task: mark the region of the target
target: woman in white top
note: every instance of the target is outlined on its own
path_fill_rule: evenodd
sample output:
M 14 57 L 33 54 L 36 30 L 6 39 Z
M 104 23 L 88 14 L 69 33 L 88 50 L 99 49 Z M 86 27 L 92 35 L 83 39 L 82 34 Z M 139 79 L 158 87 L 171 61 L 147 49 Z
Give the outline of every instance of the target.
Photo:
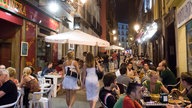
M 77 91 L 80 87 L 77 84 L 77 80 L 78 80 L 77 76 L 79 75 L 79 68 L 78 64 L 76 60 L 74 60 L 74 53 L 73 51 L 69 51 L 67 54 L 67 59 L 64 63 L 63 65 L 64 69 L 63 70 L 66 75 L 64 78 L 63 83 L 62 81 L 63 87 L 66 91 L 66 101 L 68 108 L 72 108 L 73 105 L 75 101 L 76 97 L 76 89 Z
M 100 65 L 97 60 L 96 61 L 92 53 L 87 53 L 86 58 L 84 69 L 83 80 L 85 83 L 86 92 L 87 100 L 88 100 L 90 104 L 90 108 L 95 108 L 96 103 L 98 99 L 99 91 L 99 87 L 100 89 L 99 85 L 98 76 L 97 78 L 95 63 L 100 71 L 102 70 Z

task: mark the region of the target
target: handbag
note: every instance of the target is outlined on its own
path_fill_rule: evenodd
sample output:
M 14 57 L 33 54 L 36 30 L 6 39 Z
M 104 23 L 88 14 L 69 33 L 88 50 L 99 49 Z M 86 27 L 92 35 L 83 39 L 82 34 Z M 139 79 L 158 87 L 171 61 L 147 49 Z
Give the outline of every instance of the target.
M 98 80 L 101 80 L 103 78 L 104 72 L 102 72 L 97 69 L 95 69 L 96 74 L 98 78 Z

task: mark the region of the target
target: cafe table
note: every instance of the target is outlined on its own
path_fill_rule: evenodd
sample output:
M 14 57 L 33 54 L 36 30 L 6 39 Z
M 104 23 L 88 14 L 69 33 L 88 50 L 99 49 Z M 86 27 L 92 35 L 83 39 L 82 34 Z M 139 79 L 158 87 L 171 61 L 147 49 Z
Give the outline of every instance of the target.
M 45 78 L 53 79 L 53 84 L 55 85 L 53 89 L 54 89 L 53 92 L 53 97 L 56 97 L 57 95 L 57 89 L 58 79 L 62 78 L 62 76 L 60 75 L 44 75 Z
M 157 101 L 144 102 L 144 101 L 142 98 L 140 101 L 143 107 L 144 108 L 166 108 L 167 105 L 174 105 L 176 104 L 167 103 L 155 102 Z M 184 108 L 183 104 L 177 104 L 181 107 L 179 108 Z
M 168 105 L 168 103 L 163 103 L 152 101 L 148 102 L 144 102 L 144 100 L 142 98 L 140 101 L 143 107 L 144 108 L 152 107 L 156 107 L 160 108 L 158 107 L 166 108 L 166 105 Z

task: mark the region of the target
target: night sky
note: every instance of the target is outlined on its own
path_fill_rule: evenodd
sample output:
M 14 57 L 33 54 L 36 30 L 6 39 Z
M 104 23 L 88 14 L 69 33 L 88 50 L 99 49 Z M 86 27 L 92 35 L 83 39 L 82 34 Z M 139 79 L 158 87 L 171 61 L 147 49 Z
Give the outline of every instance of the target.
M 115 0 L 116 2 L 116 12 L 117 20 L 120 22 L 124 22 L 130 24 L 135 23 L 136 21 L 136 17 L 138 13 L 139 1 L 141 0 Z

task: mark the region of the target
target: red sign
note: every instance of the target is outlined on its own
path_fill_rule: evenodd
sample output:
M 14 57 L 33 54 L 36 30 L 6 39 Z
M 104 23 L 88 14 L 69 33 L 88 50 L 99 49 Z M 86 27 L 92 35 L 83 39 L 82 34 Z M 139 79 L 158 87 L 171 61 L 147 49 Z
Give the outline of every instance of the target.
M 55 31 L 57 31 L 59 27 L 59 22 L 52 18 L 48 16 L 41 12 L 40 12 L 32 7 L 18 0 L 0 0 L 0 8 L 3 8 L 15 14 L 19 15 L 28 19 L 41 25 L 45 27 L 47 27 Z

